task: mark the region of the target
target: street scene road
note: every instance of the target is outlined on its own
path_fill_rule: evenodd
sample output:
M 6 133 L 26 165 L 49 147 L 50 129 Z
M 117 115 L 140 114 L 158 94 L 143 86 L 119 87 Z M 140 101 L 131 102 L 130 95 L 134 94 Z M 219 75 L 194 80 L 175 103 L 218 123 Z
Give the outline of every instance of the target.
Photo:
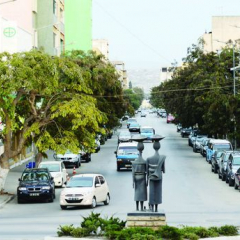
M 151 126 L 155 128 L 156 133 L 165 137 L 161 142 L 160 154 L 166 155 L 166 172 L 163 177 L 163 204 L 158 207 L 165 211 L 168 225 L 177 226 L 184 225 L 207 226 L 217 226 L 225 224 L 239 225 L 239 216 L 240 212 L 239 207 L 239 192 L 218 179 L 218 175 L 211 172 L 211 165 L 198 153 L 194 153 L 188 145 L 187 138 L 181 138 L 180 134 L 176 131 L 176 125 L 166 123 L 166 118 L 160 118 L 155 114 L 149 114 L 145 117 L 141 117 L 137 113 L 136 117 L 141 126 Z M 30 203 L 18 204 L 16 197 L 4 206 L 0 211 L 0 233 L 1 239 L 28 238 L 40 239 L 46 236 L 55 236 L 59 225 L 65 225 L 70 224 L 79 225 L 83 216 L 87 216 L 93 209 L 86 207 L 75 207 L 64 210 L 60 210 L 59 199 L 61 188 L 56 188 L 56 198 L 53 203 Z M 93 212 L 98 212 L 107 217 L 114 216 L 126 220 L 127 213 L 135 211 L 135 203 L 133 199 L 132 177 L 131 170 L 126 170 L 116 171 L 116 158 L 114 152 L 117 147 L 117 132 L 101 148 L 100 152 L 92 155 L 92 161 L 88 163 L 82 163 L 81 167 L 77 169 L 77 173 L 99 173 L 104 175 L 108 182 L 110 190 L 111 198 L 110 205 L 98 205 Z M 8 176 L 6 184 L 6 191 L 16 194 L 16 190 L 19 178 L 25 166 L 25 165 L 12 169 Z M 145 142 L 143 154 L 144 159 L 154 154 L 153 146 L 151 142 Z M 127 130 L 126 123 L 118 131 Z M 53 155 L 51 152 L 48 159 L 43 161 L 53 160 Z M 72 175 L 72 169 L 68 169 L 69 175 Z M 148 208 L 147 201 L 144 206 Z

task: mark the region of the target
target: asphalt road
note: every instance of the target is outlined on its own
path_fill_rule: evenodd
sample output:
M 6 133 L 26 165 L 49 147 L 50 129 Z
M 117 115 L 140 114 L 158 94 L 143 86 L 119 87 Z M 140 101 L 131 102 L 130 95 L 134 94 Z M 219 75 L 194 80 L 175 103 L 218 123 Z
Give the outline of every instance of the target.
M 166 155 L 166 172 L 163 177 L 163 204 L 158 207 L 166 212 L 167 224 L 175 226 L 183 225 L 212 226 L 231 224 L 239 226 L 240 206 L 240 192 L 229 186 L 218 179 L 218 175 L 211 172 L 211 167 L 199 153 L 193 153 L 192 148 L 187 145 L 187 138 L 181 138 L 180 134 L 176 132 L 176 126 L 173 124 L 167 124 L 165 119 L 158 118 L 155 114 L 148 114 L 146 118 L 141 118 L 136 116 L 141 126 L 147 125 L 155 128 L 157 134 L 165 136 L 161 143 L 160 154 Z M 16 197 L 2 209 L 0 209 L 0 239 L 43 239 L 44 236 L 55 236 L 59 225 L 70 224 L 79 225 L 83 216 L 86 216 L 93 210 L 89 208 L 73 208 L 65 210 L 61 210 L 59 204 L 59 198 L 61 187 L 56 190 L 56 200 L 52 203 L 35 203 L 17 204 Z M 111 201 L 109 206 L 100 205 L 95 208 L 93 212 L 100 212 L 103 217 L 112 216 L 118 217 L 125 220 L 128 212 L 135 211 L 135 203 L 133 199 L 133 192 L 131 170 L 116 172 L 116 161 L 114 152 L 117 147 L 117 137 L 115 134 L 113 138 L 108 140 L 105 145 L 101 146 L 101 152 L 92 155 L 92 161 L 88 163 L 82 163 L 81 167 L 77 169 L 77 173 L 102 173 L 106 178 L 110 187 Z M 24 167 L 23 165 L 12 170 L 8 177 L 5 190 L 11 192 L 16 193 L 16 189 L 18 180 Z M 152 143 L 146 142 L 143 154 L 144 159 L 154 154 Z M 51 153 L 48 160 L 52 160 L 52 155 Z M 72 174 L 72 169 L 68 169 L 69 173 Z M 127 128 L 124 124 L 123 128 Z M 147 208 L 147 201 L 145 205 Z

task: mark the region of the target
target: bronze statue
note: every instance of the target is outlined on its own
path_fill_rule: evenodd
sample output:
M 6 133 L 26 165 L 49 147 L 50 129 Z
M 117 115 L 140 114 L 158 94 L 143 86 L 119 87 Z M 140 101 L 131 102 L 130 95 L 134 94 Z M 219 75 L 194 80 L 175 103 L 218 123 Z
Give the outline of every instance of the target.
M 164 138 L 164 137 L 157 135 L 155 135 L 151 138 L 154 142 L 153 147 L 155 151 L 155 154 L 151 157 L 147 158 L 146 162 L 147 172 L 147 176 L 149 184 L 149 206 L 151 211 L 154 211 L 154 206 L 155 208 L 155 212 L 159 211 L 158 210 L 158 204 L 162 204 L 162 172 L 165 173 L 165 160 L 166 156 L 162 155 L 159 155 L 158 151 L 160 148 L 160 142 L 158 142 Z
M 133 184 L 133 188 L 135 189 L 134 198 L 135 202 L 136 200 L 136 210 L 139 211 L 139 201 L 141 206 L 141 211 L 145 210 L 144 209 L 144 201 L 148 200 L 147 199 L 147 187 L 146 168 L 146 162 L 142 157 L 142 152 L 144 148 L 143 141 L 147 139 L 146 138 L 141 136 L 133 136 L 135 137 L 131 139 L 138 142 L 139 157 L 134 161 L 132 163 L 132 170 Z

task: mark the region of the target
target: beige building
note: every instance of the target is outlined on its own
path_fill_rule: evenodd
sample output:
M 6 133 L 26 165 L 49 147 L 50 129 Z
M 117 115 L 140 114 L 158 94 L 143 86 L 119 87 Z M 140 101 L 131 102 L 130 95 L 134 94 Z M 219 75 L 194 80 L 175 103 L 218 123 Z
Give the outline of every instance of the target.
M 120 77 L 119 76 L 119 81 L 120 81 L 124 90 L 129 88 L 129 82 L 128 78 L 127 71 L 125 68 L 125 66 L 124 62 L 120 61 L 112 61 L 111 63 L 114 65 Z
M 165 81 L 170 80 L 172 78 L 173 72 L 171 68 L 169 67 L 162 67 L 160 71 L 160 83 L 161 83 Z
M 103 39 L 95 39 L 92 41 L 92 45 L 93 51 L 94 51 L 98 54 L 103 54 L 108 61 L 109 57 L 109 44 L 107 40 Z
M 231 41 L 236 42 L 234 41 L 240 40 L 240 16 L 216 16 L 212 17 L 212 31 L 208 33 L 205 33 L 202 37 L 204 41 L 203 49 L 205 53 L 211 52 L 215 52 L 225 47 L 227 42 Z

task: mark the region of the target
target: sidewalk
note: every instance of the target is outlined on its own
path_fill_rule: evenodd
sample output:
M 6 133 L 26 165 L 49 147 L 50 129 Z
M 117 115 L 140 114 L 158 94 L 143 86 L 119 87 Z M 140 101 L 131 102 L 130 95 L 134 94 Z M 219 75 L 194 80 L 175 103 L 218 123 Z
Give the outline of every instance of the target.
M 4 207 L 4 205 L 13 199 L 15 195 L 13 194 L 0 194 L 0 209 Z

